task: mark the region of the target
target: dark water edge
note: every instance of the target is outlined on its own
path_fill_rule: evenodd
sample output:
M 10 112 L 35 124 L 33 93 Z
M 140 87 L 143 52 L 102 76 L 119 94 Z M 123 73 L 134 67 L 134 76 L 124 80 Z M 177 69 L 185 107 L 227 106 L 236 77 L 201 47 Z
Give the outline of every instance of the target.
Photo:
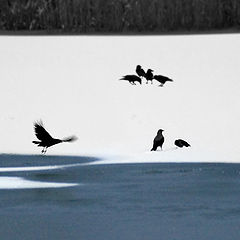
M 21 189 L 0 190 L 0 235 L 3 240 L 27 239 L 73 239 L 96 240 L 116 239 L 143 240 L 147 239 L 194 240 L 216 239 L 221 240 L 239 240 L 240 210 L 240 164 L 206 163 L 144 163 L 139 164 L 84 165 L 44 171 L 6 172 L 1 172 L 0 177 L 6 176 L 17 177 L 35 181 L 48 182 L 80 183 L 78 186 L 65 188 Z M 0 155 L 0 161 L 1 167 L 25 166 L 38 164 L 44 162 L 44 165 L 72 163 L 85 163 L 96 159 L 80 157 L 52 156 L 34 156 Z
M 59 165 L 68 164 L 81 163 L 85 163 L 99 160 L 100 159 L 95 157 L 89 156 L 74 156 L 66 155 L 67 156 L 61 155 L 51 155 L 37 154 L 39 155 L 33 154 L 0 154 L 0 167 L 29 167 L 34 166 L 53 165 L 57 164 Z

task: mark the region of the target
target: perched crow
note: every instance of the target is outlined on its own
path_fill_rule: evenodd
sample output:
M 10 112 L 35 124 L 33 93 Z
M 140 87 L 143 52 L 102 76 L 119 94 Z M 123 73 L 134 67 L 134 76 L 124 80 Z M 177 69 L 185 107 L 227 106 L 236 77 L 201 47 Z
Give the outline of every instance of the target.
M 152 151 L 156 151 L 158 147 L 161 147 L 161 151 L 162 150 L 162 146 L 164 142 L 164 138 L 162 134 L 162 132 L 165 130 L 159 129 L 155 138 L 154 137 L 153 146 L 151 150 Z
M 160 82 L 160 85 L 159 86 L 163 87 L 164 84 L 168 81 L 173 81 L 173 80 L 165 76 L 159 75 L 154 75 L 154 77 L 153 78 L 159 82 Z
M 34 125 L 35 134 L 36 136 L 40 141 L 32 141 L 33 143 L 38 145 L 39 147 L 43 147 L 42 153 L 46 153 L 48 147 L 49 147 L 62 142 L 71 142 L 76 140 L 77 138 L 74 136 L 70 136 L 72 137 L 65 138 L 61 140 L 62 139 L 56 139 L 51 136 L 45 129 L 43 126 L 43 124 L 40 120 L 39 122 L 35 122 Z
M 142 82 L 141 78 L 136 75 L 127 75 L 123 76 L 120 80 L 125 80 L 129 81 L 129 83 L 133 84 L 131 85 L 136 85 L 135 81 L 136 82 L 140 82 L 138 83 L 142 84 Z
M 136 70 L 137 75 L 140 77 L 145 77 L 146 73 L 145 72 L 140 65 L 137 65 Z
M 153 70 L 149 69 L 148 69 L 145 75 L 145 77 L 147 81 L 148 84 L 148 81 L 151 81 L 152 84 L 153 76 L 153 72 L 152 74 Z
M 190 147 L 190 144 L 185 141 L 181 139 L 176 139 L 178 140 L 175 140 L 174 144 L 178 147 L 182 148 L 183 147 Z

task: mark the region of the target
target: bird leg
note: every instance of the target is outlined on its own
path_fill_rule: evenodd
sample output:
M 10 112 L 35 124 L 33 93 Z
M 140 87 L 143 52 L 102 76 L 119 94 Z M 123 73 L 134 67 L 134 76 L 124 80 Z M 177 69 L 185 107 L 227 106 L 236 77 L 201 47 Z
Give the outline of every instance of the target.
M 44 147 L 41 152 L 44 154 L 46 153 L 47 149 L 47 147 Z

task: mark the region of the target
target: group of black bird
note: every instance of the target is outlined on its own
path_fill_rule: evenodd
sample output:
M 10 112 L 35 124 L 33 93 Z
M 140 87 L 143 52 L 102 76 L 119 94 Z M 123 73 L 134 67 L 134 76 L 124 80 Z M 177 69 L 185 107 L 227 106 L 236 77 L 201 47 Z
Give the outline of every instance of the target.
M 43 147 L 42 151 L 41 151 L 44 155 L 47 151 L 48 147 L 50 147 L 59 143 L 66 142 L 72 142 L 78 139 L 76 138 L 78 137 L 74 136 L 69 137 L 62 139 L 56 139 L 51 136 L 45 129 L 43 125 L 42 121 L 40 121 L 34 123 L 34 128 L 36 137 L 40 140 L 38 141 L 32 141 L 33 143 L 38 145 L 39 147 Z M 162 148 L 164 141 L 164 137 L 162 133 L 165 130 L 159 129 L 155 138 L 154 137 L 153 146 L 151 150 L 152 151 L 156 151 L 158 147 Z M 190 147 L 190 144 L 189 144 L 185 141 L 181 139 L 178 139 L 174 142 L 176 146 L 181 148 L 184 147 Z
M 158 86 L 163 87 L 164 84 L 169 81 L 170 82 L 174 81 L 173 80 L 165 76 L 161 75 L 154 75 L 152 69 L 149 69 L 145 72 L 143 68 L 139 65 L 137 65 L 135 70 L 137 74 L 138 75 L 127 75 L 123 76 L 120 80 L 124 80 L 129 81 L 130 84 L 135 85 L 137 84 L 134 82 L 140 82 L 138 83 L 142 84 L 142 79 L 145 78 L 147 82 L 145 83 L 148 84 L 148 81 L 151 81 L 151 84 L 153 84 L 153 80 L 155 80 L 159 82 L 161 84 Z
M 152 151 L 156 151 L 158 147 L 160 147 L 162 151 L 162 147 L 164 142 L 164 137 L 162 133 L 165 130 L 159 129 L 156 136 L 153 141 L 153 146 L 151 150 Z M 183 147 L 190 147 L 190 144 L 185 141 L 181 139 L 177 139 L 176 141 L 175 139 L 174 145 L 175 143 L 176 147 L 182 148 Z
M 74 136 L 62 139 L 56 139 L 51 136 L 45 129 L 43 125 L 42 121 L 39 121 L 34 123 L 34 128 L 36 137 L 40 140 L 38 141 L 31 141 L 35 144 L 40 147 L 43 147 L 42 152 L 44 154 L 46 153 L 48 148 L 59 143 L 66 142 L 72 142 L 78 139 Z M 136 85 L 135 81 L 136 82 L 140 82 L 138 83 L 142 84 L 142 78 L 145 78 L 147 81 L 147 85 L 150 80 L 153 84 L 153 80 L 157 80 L 160 84 L 161 88 L 167 81 L 173 81 L 173 80 L 165 76 L 159 75 L 153 75 L 153 70 L 149 69 L 145 72 L 140 65 L 137 65 L 136 70 L 137 75 L 127 75 L 123 76 L 120 80 L 126 80 L 133 85 Z M 153 144 L 151 151 L 156 151 L 159 146 L 162 151 L 162 146 L 164 142 L 164 138 L 162 134 L 163 130 L 159 129 L 157 133 L 157 135 L 154 139 Z M 183 148 L 181 147 L 189 147 L 190 145 L 185 141 L 181 139 L 178 139 L 174 142 L 177 147 Z

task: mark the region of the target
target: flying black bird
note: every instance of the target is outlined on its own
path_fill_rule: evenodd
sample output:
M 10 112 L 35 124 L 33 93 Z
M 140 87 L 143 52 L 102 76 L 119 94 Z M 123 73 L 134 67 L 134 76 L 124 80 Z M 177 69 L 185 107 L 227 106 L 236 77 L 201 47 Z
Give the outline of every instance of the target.
M 159 87 L 160 86 L 163 87 L 163 86 L 167 81 L 171 81 L 172 83 L 173 80 L 165 76 L 159 75 L 154 75 L 154 77 L 152 77 L 160 83 Z
M 158 147 L 161 147 L 161 151 L 162 150 L 162 146 L 164 142 L 164 135 L 163 137 L 162 132 L 165 130 L 159 129 L 155 138 L 154 137 L 153 146 L 151 150 L 152 151 L 156 151 Z
M 125 80 L 129 81 L 129 83 L 133 84 L 131 85 L 136 85 L 135 81 L 136 82 L 140 82 L 138 83 L 142 84 L 142 82 L 141 78 L 136 75 L 127 75 L 123 76 L 120 80 Z
M 176 139 L 178 140 L 175 140 L 174 144 L 178 147 L 182 148 L 183 147 L 190 147 L 190 144 L 185 141 L 181 139 Z
M 32 141 L 33 143 L 38 145 L 39 147 L 43 147 L 42 153 L 46 153 L 48 147 L 49 147 L 62 142 L 71 142 L 76 140 L 78 139 L 74 136 L 70 136 L 72 137 L 65 138 L 61 140 L 62 139 L 56 139 L 51 136 L 45 129 L 42 122 L 40 120 L 39 122 L 35 122 L 34 125 L 35 134 L 36 136 L 40 141 Z
M 146 73 L 145 72 L 140 65 L 137 65 L 136 70 L 137 75 L 140 77 L 145 77 Z
M 148 69 L 145 75 L 145 77 L 147 81 L 148 84 L 148 81 L 151 81 L 152 84 L 153 76 L 153 72 L 152 74 L 153 70 L 152 69 Z

